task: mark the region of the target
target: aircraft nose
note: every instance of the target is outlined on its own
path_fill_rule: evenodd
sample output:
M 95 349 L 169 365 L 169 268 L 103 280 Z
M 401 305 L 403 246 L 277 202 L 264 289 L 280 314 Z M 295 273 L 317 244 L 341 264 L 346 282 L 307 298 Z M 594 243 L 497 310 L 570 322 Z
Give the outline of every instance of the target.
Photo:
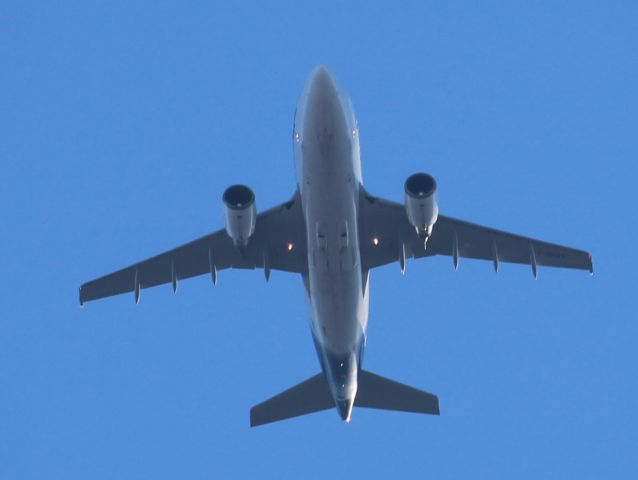
M 322 65 L 316 67 L 311 76 L 309 82 L 308 96 L 310 107 L 317 114 L 321 116 L 339 116 L 341 113 L 341 109 L 337 87 L 334 78 L 327 68 Z
M 323 66 L 318 66 L 313 72 L 309 80 L 308 93 L 306 107 L 306 121 L 304 127 L 304 134 L 305 142 L 322 145 L 322 155 L 327 156 L 332 151 L 338 148 L 347 147 L 349 139 L 347 135 L 347 129 L 344 110 L 337 85 L 331 73 Z
M 332 76 L 328 69 L 322 65 L 318 65 L 312 73 L 310 82 L 311 84 L 310 91 L 313 96 L 325 97 L 323 96 L 334 94 L 336 89 L 334 81 Z
M 349 423 L 351 418 L 353 406 L 354 398 L 349 398 L 351 399 L 347 399 L 337 400 L 336 403 L 337 409 L 341 418 L 344 422 Z

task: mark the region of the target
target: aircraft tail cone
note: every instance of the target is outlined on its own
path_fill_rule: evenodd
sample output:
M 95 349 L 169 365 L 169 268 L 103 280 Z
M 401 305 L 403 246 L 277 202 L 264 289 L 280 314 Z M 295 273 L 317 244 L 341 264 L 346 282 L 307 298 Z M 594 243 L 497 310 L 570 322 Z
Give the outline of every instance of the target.
M 338 412 L 341 418 L 345 423 L 349 423 L 351 419 L 352 411 L 353 407 L 354 399 L 345 399 L 343 400 L 337 400 L 336 404 Z

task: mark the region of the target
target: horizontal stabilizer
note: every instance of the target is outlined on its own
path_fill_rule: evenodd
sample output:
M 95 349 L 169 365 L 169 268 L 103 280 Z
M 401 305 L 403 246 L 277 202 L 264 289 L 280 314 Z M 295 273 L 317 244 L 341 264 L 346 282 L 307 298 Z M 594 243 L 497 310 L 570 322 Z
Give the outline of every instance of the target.
M 328 386 L 324 375 L 320 373 L 301 383 L 251 408 L 250 415 L 250 423 L 251 427 L 257 426 L 290 418 L 333 408 L 335 404 L 329 392 Z
M 391 380 L 361 369 L 358 378 L 358 388 L 354 406 L 370 408 L 439 415 L 439 402 L 437 396 Z

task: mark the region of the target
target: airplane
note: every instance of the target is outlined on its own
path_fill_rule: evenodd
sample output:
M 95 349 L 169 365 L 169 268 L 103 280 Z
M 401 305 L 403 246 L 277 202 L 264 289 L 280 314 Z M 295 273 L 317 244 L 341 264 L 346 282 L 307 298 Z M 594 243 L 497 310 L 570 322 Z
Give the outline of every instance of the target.
M 80 304 L 131 291 L 137 304 L 143 289 L 170 282 L 175 293 L 180 280 L 208 274 L 216 285 L 219 271 L 229 268 L 244 269 L 262 269 L 267 281 L 273 269 L 300 274 L 305 288 L 312 336 L 322 371 L 303 382 L 253 407 L 250 411 L 250 426 L 256 426 L 334 408 L 345 423 L 350 421 L 354 405 L 358 407 L 440 415 L 438 396 L 377 375 L 362 368 L 369 308 L 369 273 L 373 268 L 396 262 L 404 273 L 407 259 L 442 255 L 451 257 L 456 270 L 460 257 L 491 261 L 496 272 L 502 262 L 531 265 L 533 276 L 537 277 L 538 265 L 585 270 L 593 274 L 592 256 L 586 252 L 477 225 L 439 214 L 436 180 L 427 173 L 415 173 L 405 180 L 403 204 L 375 197 L 363 187 L 360 153 L 359 131 L 351 102 L 327 68 L 320 65 L 314 69 L 304 87 L 295 113 L 292 139 L 295 163 L 297 187 L 291 199 L 262 213 L 257 213 L 254 192 L 247 186 L 238 184 L 227 187 L 222 196 L 225 220 L 225 228 L 171 250 L 83 284 L 79 291 Z

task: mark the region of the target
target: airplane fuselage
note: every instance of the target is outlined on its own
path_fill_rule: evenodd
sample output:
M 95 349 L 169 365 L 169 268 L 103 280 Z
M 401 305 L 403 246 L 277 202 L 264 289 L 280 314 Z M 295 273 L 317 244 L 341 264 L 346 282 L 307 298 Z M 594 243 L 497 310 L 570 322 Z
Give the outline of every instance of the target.
M 362 272 L 358 232 L 359 189 L 362 184 L 359 141 L 356 122 L 350 101 L 340 89 L 331 75 L 324 67 L 317 67 L 303 90 L 295 116 L 293 139 L 297 179 L 306 226 L 308 251 L 308 275 L 304 277 L 308 301 L 311 330 L 321 365 L 339 413 L 344 420 L 349 420 L 357 389 L 357 376 L 362 360 L 368 316 L 368 272 Z
M 351 103 L 328 71 L 322 65 L 314 70 L 304 88 L 296 110 L 292 138 L 296 170 L 297 190 L 292 199 L 263 212 L 257 213 L 254 193 L 247 185 L 230 185 L 222 194 L 225 222 L 224 228 L 155 256 L 82 284 L 79 291 L 80 303 L 130 292 L 138 303 L 142 289 L 171 283 L 174 293 L 180 280 L 206 274 L 216 283 L 218 270 L 262 268 L 267 281 L 273 269 L 302 275 L 308 302 L 310 325 L 322 372 L 252 407 L 250 411 L 250 426 L 262 425 L 336 407 L 342 420 L 350 421 L 353 406 L 434 415 L 440 415 L 438 396 L 380 376 L 362 368 L 369 309 L 369 270 L 398 261 L 403 273 L 407 258 L 421 258 L 439 255 L 450 256 L 456 269 L 460 258 L 490 260 L 497 272 L 501 262 L 529 264 L 536 278 L 538 265 L 593 271 L 592 256 L 587 252 L 497 230 L 439 214 L 436 180 L 425 172 L 414 173 L 405 180 L 403 204 L 372 196 L 363 189 L 358 128 Z

